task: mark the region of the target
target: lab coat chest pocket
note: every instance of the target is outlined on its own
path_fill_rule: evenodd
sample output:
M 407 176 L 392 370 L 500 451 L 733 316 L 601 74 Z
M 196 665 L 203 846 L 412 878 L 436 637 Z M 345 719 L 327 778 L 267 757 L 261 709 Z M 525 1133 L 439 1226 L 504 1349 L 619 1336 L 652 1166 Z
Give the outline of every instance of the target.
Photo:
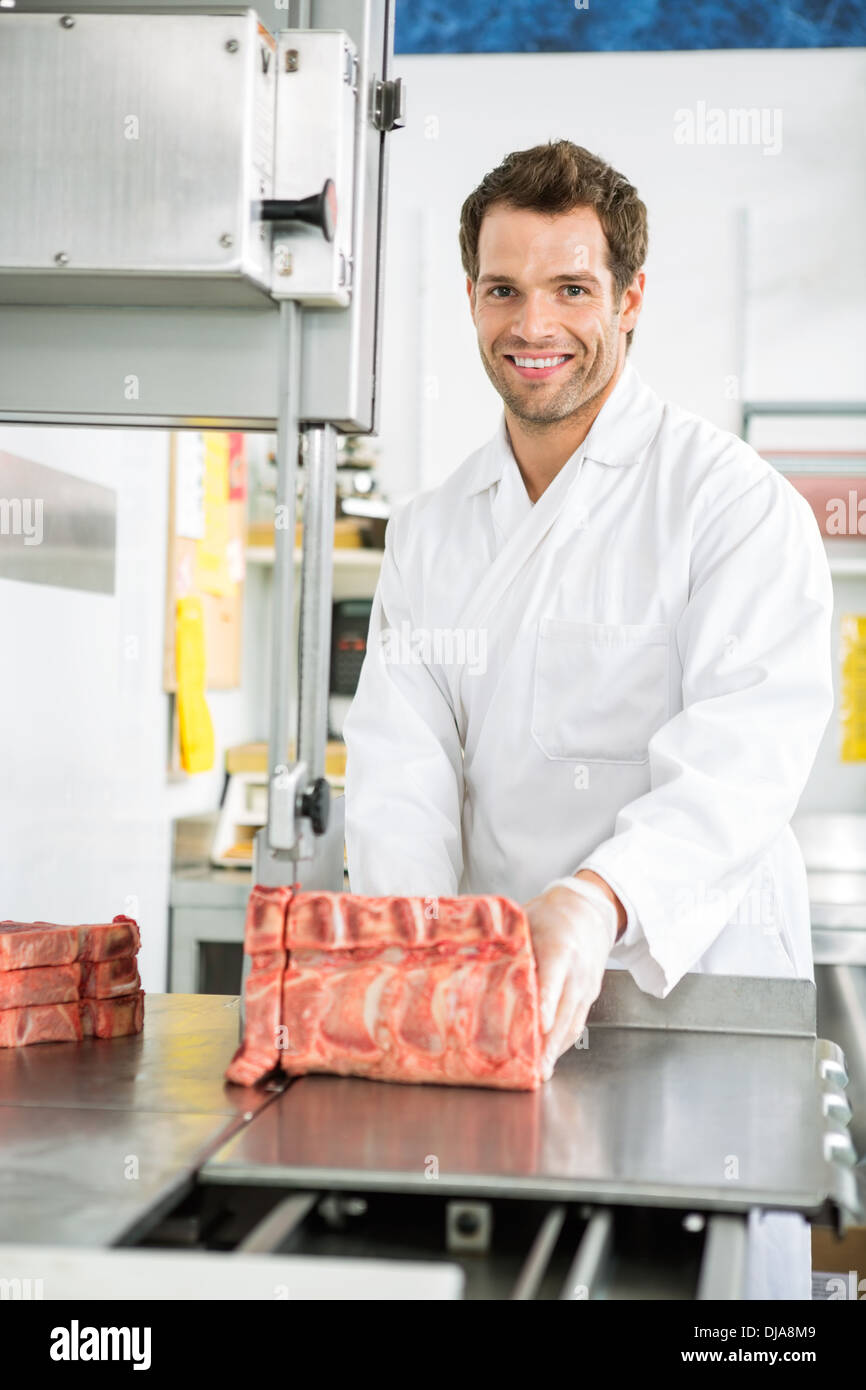
M 532 736 L 549 758 L 618 763 L 647 763 L 649 738 L 669 717 L 669 631 L 665 624 L 600 624 L 545 617 L 539 622 L 533 692 Z

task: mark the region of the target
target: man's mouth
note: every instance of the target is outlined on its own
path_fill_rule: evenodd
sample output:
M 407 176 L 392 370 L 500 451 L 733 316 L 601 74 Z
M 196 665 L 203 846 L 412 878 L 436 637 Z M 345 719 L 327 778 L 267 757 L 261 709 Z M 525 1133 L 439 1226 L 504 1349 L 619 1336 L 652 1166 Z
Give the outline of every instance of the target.
M 572 354 L 549 355 L 545 356 L 535 355 L 520 355 L 506 354 L 506 359 L 519 374 L 525 379 L 543 379 L 551 376 L 560 369 L 567 362 L 571 360 Z

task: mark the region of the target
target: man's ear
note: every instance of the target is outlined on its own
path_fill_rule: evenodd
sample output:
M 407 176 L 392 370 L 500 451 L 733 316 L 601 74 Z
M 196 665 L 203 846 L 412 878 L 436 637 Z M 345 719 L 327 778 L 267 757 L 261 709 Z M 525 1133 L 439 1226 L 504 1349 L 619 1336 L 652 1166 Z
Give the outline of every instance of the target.
M 471 278 L 467 275 L 466 283 L 466 287 L 470 305 L 470 310 L 474 321 L 475 305 L 475 288 L 474 283 Z
M 620 332 L 627 333 L 632 331 L 637 323 L 642 308 L 645 280 L 645 273 L 641 270 L 635 277 L 631 284 L 623 293 L 620 305 Z

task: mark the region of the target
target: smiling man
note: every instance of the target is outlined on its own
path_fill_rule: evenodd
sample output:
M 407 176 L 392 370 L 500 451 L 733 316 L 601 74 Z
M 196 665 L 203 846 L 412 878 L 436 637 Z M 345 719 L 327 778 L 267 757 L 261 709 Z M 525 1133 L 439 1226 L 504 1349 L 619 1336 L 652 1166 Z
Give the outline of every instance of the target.
M 465 208 L 461 241 L 469 272 L 467 284 L 483 365 L 503 401 L 509 438 L 531 502 L 535 502 L 585 437 L 592 422 L 617 383 L 642 304 L 644 273 L 632 273 L 633 264 L 641 265 L 646 251 L 646 212 L 625 230 L 630 242 L 622 249 L 627 261 L 610 266 L 607 238 L 595 208 L 578 206 L 553 219 L 546 214 L 500 202 L 491 206 L 475 228 L 471 198 Z M 471 275 L 484 255 L 484 273 Z M 523 300 L 515 321 L 515 300 Z M 633 214 L 643 206 L 635 196 Z
M 834 704 L 829 647 L 833 586 L 812 510 L 787 481 L 740 439 L 657 397 L 626 359 L 643 302 L 647 212 L 632 184 L 602 160 L 565 140 L 510 154 L 467 198 L 461 211 L 460 246 L 472 319 L 484 368 L 504 405 L 496 433 L 437 487 L 412 499 L 390 519 L 361 678 L 347 721 L 347 856 L 352 890 L 364 894 L 500 893 L 526 905 L 538 965 L 547 1071 L 580 1034 L 607 967 L 628 969 L 641 989 L 664 998 L 688 971 L 761 976 L 812 977 L 808 897 L 803 860 L 789 824 Z M 394 629 L 429 635 L 446 629 L 487 654 L 482 667 L 459 660 L 459 643 L 440 661 L 389 660 L 384 639 Z

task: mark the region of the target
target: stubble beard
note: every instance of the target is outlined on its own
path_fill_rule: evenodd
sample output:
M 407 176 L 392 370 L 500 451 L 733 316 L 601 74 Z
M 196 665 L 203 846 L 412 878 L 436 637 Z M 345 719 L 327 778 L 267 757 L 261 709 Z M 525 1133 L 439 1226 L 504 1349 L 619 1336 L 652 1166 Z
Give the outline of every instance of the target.
M 485 370 L 493 386 L 515 418 L 528 430 L 542 432 L 581 412 L 605 389 L 616 367 L 617 338 L 613 335 L 604 341 L 603 353 L 589 360 L 585 356 L 579 361 L 577 353 L 566 366 L 567 377 L 555 392 L 542 396 L 529 381 L 526 390 L 521 390 L 517 384 L 508 380 L 509 367 L 500 356 L 490 361 L 479 341 L 479 350 Z

